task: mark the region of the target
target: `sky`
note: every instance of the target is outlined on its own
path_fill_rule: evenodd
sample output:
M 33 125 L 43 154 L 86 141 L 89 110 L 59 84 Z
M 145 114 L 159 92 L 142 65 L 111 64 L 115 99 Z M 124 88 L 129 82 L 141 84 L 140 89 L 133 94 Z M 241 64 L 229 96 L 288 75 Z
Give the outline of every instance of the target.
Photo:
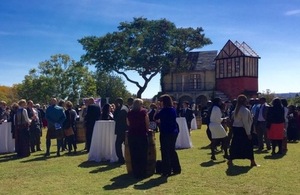
M 213 43 L 200 49 L 200 51 L 221 50 L 228 40 L 241 42 L 246 42 L 261 58 L 259 62 L 259 92 L 264 92 L 268 89 L 272 92 L 277 93 L 300 92 L 300 0 L 253 0 L 249 1 L 231 0 L 224 1 L 220 0 L 132 0 L 53 0 L 49 1 L 33 0 L 0 0 L 0 85 L 10 86 L 14 84 L 21 83 L 32 68 L 37 68 L 40 62 L 50 59 L 53 54 L 67 54 L 73 59 L 77 61 L 85 52 L 78 40 L 86 36 L 101 36 L 118 30 L 119 22 L 132 22 L 134 17 L 142 17 L 152 20 L 165 18 L 179 27 L 203 27 L 205 36 L 211 39 Z M 152 98 L 160 89 L 159 81 L 160 75 L 151 80 L 146 91 L 142 94 L 142 98 Z M 124 79 L 128 90 L 136 95 L 138 88 Z M 131 73 L 131 77 L 139 77 Z

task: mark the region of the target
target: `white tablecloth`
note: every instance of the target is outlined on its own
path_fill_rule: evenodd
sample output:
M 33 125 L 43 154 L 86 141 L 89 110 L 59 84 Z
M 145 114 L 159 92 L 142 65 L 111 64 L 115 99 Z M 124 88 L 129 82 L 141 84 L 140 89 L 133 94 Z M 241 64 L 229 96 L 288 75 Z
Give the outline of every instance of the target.
M 190 148 L 192 147 L 192 143 L 190 137 L 186 121 L 187 120 L 183 117 L 177 117 L 176 120 L 179 126 L 179 130 L 180 130 L 179 134 L 177 138 L 175 147 L 178 148 Z
M 11 128 L 11 122 L 2 122 L 4 123 L 0 124 L 0 153 L 5 153 L 14 152 L 15 150 L 15 141 L 12 137 Z
M 116 162 L 118 159 L 116 155 L 115 148 L 115 144 L 116 136 L 114 132 L 115 130 L 115 121 L 101 120 L 100 121 L 96 121 L 93 132 L 92 138 L 91 145 L 88 157 L 88 161 L 97 161 L 95 162 L 105 161 Z
M 194 117 L 191 122 L 191 130 L 195 130 L 198 129 L 196 118 L 197 117 L 193 114 Z

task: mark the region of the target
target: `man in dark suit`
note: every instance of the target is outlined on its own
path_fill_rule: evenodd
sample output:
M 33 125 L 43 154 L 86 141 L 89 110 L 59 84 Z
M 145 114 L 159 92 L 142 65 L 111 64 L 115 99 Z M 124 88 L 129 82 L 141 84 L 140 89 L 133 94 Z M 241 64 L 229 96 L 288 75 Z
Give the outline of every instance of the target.
M 86 147 L 88 153 L 90 149 L 93 132 L 94 126 L 96 121 L 99 120 L 100 120 L 101 114 L 100 106 L 96 104 L 93 97 L 90 97 L 87 102 L 88 104 L 87 108 L 87 112 L 84 118 L 85 119 L 86 133 Z
M 183 105 L 183 107 L 180 112 L 180 117 L 185 117 L 186 119 L 187 124 L 189 132 L 190 132 L 191 128 L 191 122 L 194 117 L 193 115 L 193 111 L 192 111 L 190 107 L 189 109 L 189 103 L 188 101 L 184 101 L 182 105 Z
M 118 158 L 118 163 L 123 164 L 125 163 L 125 161 L 122 150 L 122 145 L 125 141 L 125 134 L 128 129 L 127 123 L 126 118 L 127 120 L 127 115 L 129 111 L 129 108 L 123 104 L 123 99 L 121 98 L 117 98 L 115 102 L 116 108 L 115 113 L 114 111 L 115 128 L 116 140 L 115 144 L 116 154 Z

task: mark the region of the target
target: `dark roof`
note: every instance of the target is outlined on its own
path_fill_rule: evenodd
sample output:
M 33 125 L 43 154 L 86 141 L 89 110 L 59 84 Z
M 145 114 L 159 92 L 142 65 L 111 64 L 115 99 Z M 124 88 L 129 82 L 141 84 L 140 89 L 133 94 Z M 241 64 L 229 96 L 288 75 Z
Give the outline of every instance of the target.
M 192 64 L 190 70 L 205 70 L 203 69 L 209 70 L 213 70 L 215 67 L 215 63 L 214 59 L 216 58 L 217 54 L 217 50 L 213 50 L 215 51 L 204 51 L 190 52 L 188 57 L 192 62 Z

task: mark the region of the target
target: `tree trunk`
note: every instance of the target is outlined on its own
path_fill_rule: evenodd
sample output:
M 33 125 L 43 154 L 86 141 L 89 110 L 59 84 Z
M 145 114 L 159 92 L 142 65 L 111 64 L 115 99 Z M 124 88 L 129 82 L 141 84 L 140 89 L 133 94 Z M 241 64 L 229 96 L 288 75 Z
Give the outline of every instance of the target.
M 147 86 L 148 83 L 145 83 L 143 87 L 140 87 L 137 93 L 137 98 L 142 98 L 142 94 L 145 90 Z

